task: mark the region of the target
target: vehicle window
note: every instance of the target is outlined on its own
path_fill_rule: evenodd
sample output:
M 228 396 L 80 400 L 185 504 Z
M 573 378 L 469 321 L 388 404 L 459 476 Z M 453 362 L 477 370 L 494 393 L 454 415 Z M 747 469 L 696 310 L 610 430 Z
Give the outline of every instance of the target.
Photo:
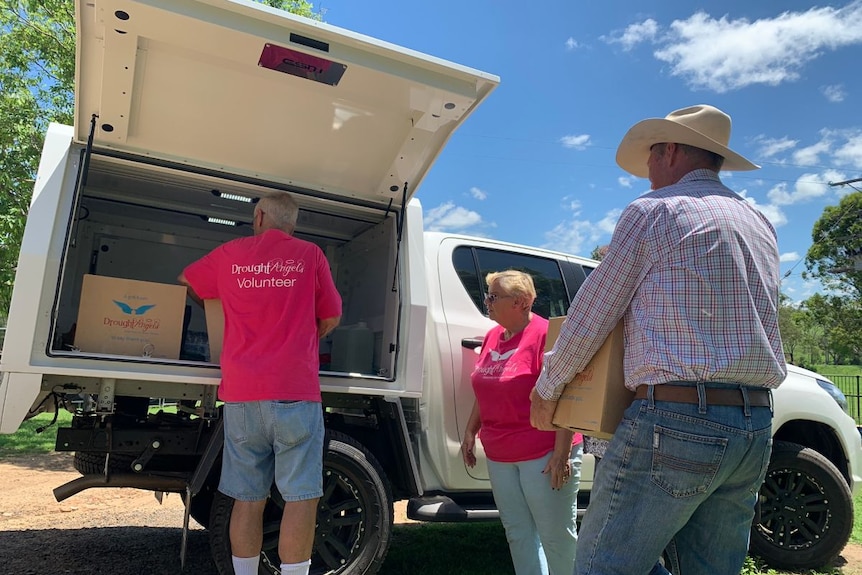
M 478 269 L 473 254 L 473 250 L 468 247 L 457 247 L 453 253 L 453 264 L 463 286 L 474 303 L 481 312 L 485 314 L 484 301 L 485 287 L 484 278 L 480 278 Z
M 484 304 L 484 295 L 486 290 L 485 277 L 488 273 L 510 269 L 520 270 L 532 276 L 538 295 L 533 307 L 533 312 L 546 318 L 565 314 L 568 308 L 569 300 L 559 263 L 555 259 L 545 258 L 524 254 L 481 248 L 458 247 L 453 254 L 453 263 L 461 281 L 477 308 L 482 314 L 488 314 Z

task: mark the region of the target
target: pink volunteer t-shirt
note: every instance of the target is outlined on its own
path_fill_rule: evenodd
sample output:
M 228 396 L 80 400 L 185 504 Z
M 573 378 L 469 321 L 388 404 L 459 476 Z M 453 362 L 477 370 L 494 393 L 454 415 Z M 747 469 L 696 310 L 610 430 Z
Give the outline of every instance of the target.
M 257 236 L 235 239 L 217 248 L 184 270 L 185 278 L 197 295 L 203 299 L 221 298 L 225 317 L 223 349 L 221 356 L 222 380 L 218 396 L 225 401 L 300 400 L 320 401 L 317 319 L 341 316 L 341 299 L 335 287 L 327 260 L 319 247 L 278 230 L 268 230 Z
M 525 329 L 506 341 L 502 341 L 504 328 L 498 325 L 491 329 L 484 339 L 483 347 L 471 377 L 473 387 L 481 416 L 481 426 L 479 435 L 487 457 L 493 461 L 509 463 L 537 459 L 554 450 L 556 432 L 537 430 L 530 425 L 530 402 L 529 395 L 541 370 L 548 325 L 548 321 L 540 316 L 533 314 L 532 319 Z M 574 434 L 573 445 L 582 441 L 581 434 Z

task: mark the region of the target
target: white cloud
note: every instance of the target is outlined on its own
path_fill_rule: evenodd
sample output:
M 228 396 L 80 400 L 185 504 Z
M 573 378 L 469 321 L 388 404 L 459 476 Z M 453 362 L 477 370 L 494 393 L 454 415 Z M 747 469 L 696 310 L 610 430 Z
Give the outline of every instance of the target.
M 581 200 L 573 199 L 566 197 L 562 200 L 567 203 L 563 205 L 563 209 L 573 212 L 576 215 L 580 214 L 582 206 Z
M 793 159 L 795 163 L 804 166 L 815 166 L 820 164 L 820 155 L 829 153 L 832 145 L 832 137 L 826 132 L 822 139 L 813 145 L 798 149 L 793 154 Z
M 811 145 L 796 149 L 792 153 L 793 162 L 799 166 L 817 167 L 827 163 L 834 165 L 838 170 L 857 169 L 862 169 L 862 130 L 857 129 L 821 129 L 820 134 L 820 140 Z M 760 135 L 760 142 L 769 141 Z
M 787 252 L 780 255 L 780 262 L 786 263 L 793 262 L 797 261 L 800 257 L 797 252 Z
M 446 202 L 435 208 L 429 210 L 426 214 L 424 220 L 426 229 L 430 231 L 445 231 L 461 233 L 477 227 L 486 225 L 481 215 L 476 212 L 456 205 L 452 202 Z
M 632 188 L 632 184 L 634 179 L 633 177 L 622 176 L 618 178 L 618 182 L 620 186 L 627 188 Z
M 654 40 L 658 32 L 659 28 L 658 23 L 652 19 L 648 19 L 642 22 L 630 25 L 621 33 L 614 34 L 606 37 L 601 38 L 609 43 L 620 43 L 624 51 L 630 51 L 633 47 L 642 42 Z
M 477 187 L 471 187 L 469 192 L 474 199 L 481 201 L 487 199 L 487 193 L 484 191 Z
M 579 150 L 584 150 L 587 146 L 591 145 L 589 134 L 583 134 L 581 135 L 571 135 L 565 136 L 560 139 L 560 143 L 567 148 L 573 148 Z
M 793 189 L 789 191 L 787 183 L 781 183 L 773 187 L 767 194 L 771 204 L 778 206 L 791 205 L 807 202 L 830 194 L 829 182 L 845 180 L 845 175 L 835 170 L 826 170 L 820 173 L 807 173 L 800 176 L 796 181 Z
M 620 208 L 615 208 L 608 211 L 604 217 L 596 223 L 597 228 L 609 235 L 612 235 L 619 218 L 623 210 Z
M 862 132 L 857 132 L 848 135 L 845 143 L 837 148 L 834 153 L 834 160 L 840 165 L 845 165 L 849 164 L 854 167 L 862 169 Z
M 602 239 L 609 239 L 623 210 L 618 208 L 608 211 L 603 218 L 596 222 L 580 219 L 580 204 L 572 201 L 569 205 L 575 208 L 570 219 L 561 223 L 545 233 L 546 242 L 542 247 L 577 255 L 588 256 L 594 247 L 599 244 Z
M 836 103 L 842 102 L 845 99 L 846 95 L 843 85 L 839 84 L 837 85 L 827 85 L 821 87 L 821 91 L 825 97 L 829 102 Z
M 570 51 L 577 49 L 580 45 L 579 44 L 573 37 L 570 37 L 566 40 L 565 45 L 567 50 Z
M 693 88 L 708 89 L 721 93 L 755 84 L 776 85 L 798 79 L 802 68 L 828 51 L 862 43 L 862 2 L 855 0 L 843 8 L 825 7 L 813 7 L 804 12 L 784 12 L 774 17 L 751 21 L 745 18 L 732 19 L 725 15 L 717 19 L 702 11 L 697 12 L 687 19 L 673 21 L 665 34 L 660 34 L 654 20 L 647 20 L 639 26 L 651 32 L 661 46 L 654 54 L 657 59 L 671 65 L 670 74 L 684 78 Z M 639 37 L 634 33 L 631 41 L 624 41 L 625 34 L 618 41 L 625 47 L 634 45 Z M 638 31 L 637 24 L 628 28 Z
M 772 204 L 764 205 L 758 204 L 754 198 L 749 196 L 747 190 L 742 190 L 739 194 L 750 204 L 763 213 L 772 224 L 773 226 L 777 228 L 787 223 L 787 217 L 778 205 Z
M 761 135 L 754 139 L 755 143 L 760 144 L 759 156 L 765 158 L 772 158 L 777 155 L 792 149 L 798 144 L 798 140 L 792 140 L 788 137 L 776 138 L 771 138 Z

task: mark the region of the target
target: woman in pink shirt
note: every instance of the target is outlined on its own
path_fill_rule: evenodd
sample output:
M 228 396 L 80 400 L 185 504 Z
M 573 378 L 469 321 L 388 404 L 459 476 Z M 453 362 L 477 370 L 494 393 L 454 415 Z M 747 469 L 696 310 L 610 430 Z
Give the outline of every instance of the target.
M 541 431 L 530 426 L 530 393 L 541 370 L 548 324 L 548 320 L 530 312 L 537 294 L 531 276 L 519 271 L 511 270 L 487 274 L 488 293 L 485 299 L 490 318 L 499 324 L 488 332 L 471 378 L 476 401 L 467 425 L 461 448 L 465 464 L 472 468 L 476 463 L 475 441 L 478 434 L 484 447 L 492 489 L 506 533 L 516 575 L 570 575 L 573 569 L 577 540 L 576 521 L 578 492 L 582 454 L 582 437 L 567 430 Z

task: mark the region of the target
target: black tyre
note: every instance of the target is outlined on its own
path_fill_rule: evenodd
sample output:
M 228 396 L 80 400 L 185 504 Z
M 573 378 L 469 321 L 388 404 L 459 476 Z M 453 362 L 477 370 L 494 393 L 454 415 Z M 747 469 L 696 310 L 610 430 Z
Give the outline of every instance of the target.
M 102 452 L 75 452 L 73 458 L 73 468 L 83 475 L 96 474 L 104 474 L 106 457 L 106 453 Z M 113 454 L 108 460 L 108 469 L 110 473 L 132 473 L 131 465 L 136 457 L 126 454 Z
M 374 575 L 382 564 L 389 547 L 394 517 L 393 502 L 389 483 L 380 465 L 371 453 L 349 436 L 335 431 L 328 431 L 328 448 L 324 461 L 323 494 L 318 507 L 318 516 L 310 574 L 315 575 Z M 233 506 L 233 500 L 216 491 L 209 519 L 212 555 L 220 575 L 233 575 L 229 536 L 230 513 Z M 264 514 L 264 540 L 260 574 L 277 574 L 279 562 L 277 553 L 279 529 L 284 501 L 273 486 Z
M 824 456 L 813 450 L 794 443 L 776 442 L 764 483 L 760 491 L 760 522 L 752 525 L 750 549 L 773 567 L 783 569 L 809 569 L 827 565 L 842 551 L 850 536 L 854 519 L 852 495 L 847 483 L 836 467 Z

